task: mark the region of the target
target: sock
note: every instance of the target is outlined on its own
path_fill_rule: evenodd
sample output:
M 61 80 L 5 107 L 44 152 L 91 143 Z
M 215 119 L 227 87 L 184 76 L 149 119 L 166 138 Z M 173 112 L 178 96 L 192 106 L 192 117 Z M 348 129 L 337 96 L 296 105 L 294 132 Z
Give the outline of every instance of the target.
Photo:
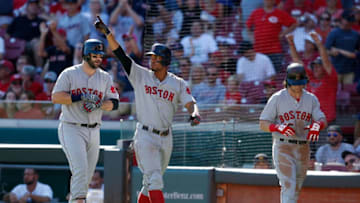
M 150 201 L 149 197 L 140 192 L 139 194 L 137 203 L 150 203 Z
M 165 203 L 165 202 L 162 191 L 160 190 L 151 190 L 150 192 L 149 190 L 149 194 L 151 202 L 152 203 Z

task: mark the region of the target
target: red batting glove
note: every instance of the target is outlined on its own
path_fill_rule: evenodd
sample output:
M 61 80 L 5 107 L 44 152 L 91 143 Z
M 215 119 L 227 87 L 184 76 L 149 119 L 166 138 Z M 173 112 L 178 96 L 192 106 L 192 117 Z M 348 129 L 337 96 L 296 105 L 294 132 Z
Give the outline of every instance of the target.
M 319 140 L 319 135 L 320 131 L 322 128 L 324 124 L 321 122 L 314 122 L 309 126 L 304 128 L 309 130 L 307 137 L 307 140 L 314 142 Z
M 272 132 L 278 132 L 288 137 L 289 136 L 294 136 L 295 134 L 295 130 L 291 127 L 290 126 L 294 124 L 288 123 L 289 124 L 283 123 L 285 124 L 272 124 L 269 126 L 269 130 Z
M 192 115 L 194 116 L 190 116 L 189 121 L 190 121 L 190 125 L 192 126 L 196 126 L 196 125 L 200 124 L 201 119 L 200 115 Z

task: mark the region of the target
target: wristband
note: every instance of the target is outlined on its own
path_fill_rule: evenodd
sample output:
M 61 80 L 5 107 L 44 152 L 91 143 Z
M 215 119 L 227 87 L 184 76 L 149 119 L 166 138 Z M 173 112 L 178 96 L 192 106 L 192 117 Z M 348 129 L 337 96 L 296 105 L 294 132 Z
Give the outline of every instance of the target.
M 117 110 L 119 105 L 119 101 L 116 99 L 111 99 L 109 100 L 113 103 L 113 107 L 112 110 Z
M 71 98 L 72 102 L 76 102 L 81 100 L 81 96 L 83 95 L 79 94 L 76 95 L 72 94 L 71 94 Z
M 270 124 L 269 127 L 270 132 L 274 132 L 278 131 L 276 125 L 277 124 Z

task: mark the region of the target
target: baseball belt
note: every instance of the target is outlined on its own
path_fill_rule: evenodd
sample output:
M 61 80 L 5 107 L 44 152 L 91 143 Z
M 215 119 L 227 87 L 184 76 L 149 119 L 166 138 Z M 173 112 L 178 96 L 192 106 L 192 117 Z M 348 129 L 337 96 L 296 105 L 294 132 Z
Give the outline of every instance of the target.
M 153 133 L 157 134 L 161 136 L 165 136 L 169 135 L 169 129 L 165 131 L 161 131 L 154 128 L 150 131 L 150 128 L 148 126 L 144 125 L 142 125 L 142 129 L 148 131 L 152 132 Z
M 298 140 L 288 139 L 281 138 L 279 139 L 281 142 L 285 142 L 293 144 L 298 144 L 303 145 L 301 144 L 306 144 L 309 142 L 307 141 Z
M 72 122 L 62 121 L 65 123 L 78 126 L 80 127 L 95 128 L 98 124 L 99 126 L 99 123 L 89 124 L 74 123 Z

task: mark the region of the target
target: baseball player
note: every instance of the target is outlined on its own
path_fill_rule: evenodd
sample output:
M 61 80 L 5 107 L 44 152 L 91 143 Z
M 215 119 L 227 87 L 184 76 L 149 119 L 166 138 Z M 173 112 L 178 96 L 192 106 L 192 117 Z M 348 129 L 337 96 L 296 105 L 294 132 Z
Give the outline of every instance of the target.
M 172 134 L 171 125 L 174 114 L 179 103 L 183 104 L 187 109 L 190 115 L 190 121 L 192 126 L 200 123 L 200 117 L 197 106 L 188 86 L 184 80 L 167 71 L 170 64 L 171 56 L 171 52 L 168 47 L 162 44 L 153 44 L 151 51 L 146 54 L 151 55 L 150 66 L 150 70 L 137 64 L 127 56 L 112 34 L 107 27 L 102 21 L 99 16 L 94 26 L 100 31 L 106 35 L 109 45 L 116 57 L 120 60 L 135 91 L 136 112 L 138 121 L 134 137 L 134 147 L 138 165 L 143 174 L 143 186 L 138 198 L 138 203 L 165 203 L 162 191 L 163 185 L 163 180 L 162 176 L 169 162 L 172 150 Z
M 99 68 L 104 56 L 104 44 L 100 41 L 96 39 L 90 39 L 84 42 L 83 51 L 83 59 L 82 63 L 65 69 L 58 78 L 52 93 L 52 102 L 55 104 L 62 104 L 62 112 L 60 116 L 60 123 L 58 129 L 58 136 L 64 152 L 68 160 L 72 175 L 70 189 L 70 202 L 84 203 L 87 193 L 88 187 L 95 169 L 98 158 L 100 138 L 99 135 L 100 131 L 101 119 L 103 110 L 108 111 L 117 109 L 119 96 L 113 85 L 112 80 L 109 74 Z
M 273 94 L 268 101 L 260 116 L 260 128 L 266 132 L 272 132 L 273 140 L 273 160 L 281 188 L 281 203 L 296 203 L 304 180 L 306 176 L 310 154 L 310 142 L 318 141 L 319 137 L 319 132 L 327 126 L 327 124 L 324 113 L 320 109 L 320 105 L 318 99 L 311 93 L 307 92 L 304 88 L 308 81 L 305 70 L 303 65 L 298 63 L 291 63 L 287 68 L 287 72 L 285 82 L 285 88 Z

